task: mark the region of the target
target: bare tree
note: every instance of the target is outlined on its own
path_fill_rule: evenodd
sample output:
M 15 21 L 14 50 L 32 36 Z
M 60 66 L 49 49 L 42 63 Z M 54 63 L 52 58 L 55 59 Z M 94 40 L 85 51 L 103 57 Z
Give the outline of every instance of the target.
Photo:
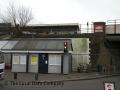
M 20 8 L 19 6 L 18 13 L 18 19 L 17 17 L 18 22 L 21 27 L 25 27 L 33 18 L 32 13 L 32 11 L 28 8 L 21 6 Z
M 17 10 L 14 5 L 14 3 L 9 3 L 9 5 L 4 13 L 1 13 L 1 17 L 0 17 L 2 21 L 2 22 L 6 23 L 10 23 L 14 26 L 16 27 L 17 23 Z
M 10 3 L 5 13 L 0 15 L 0 17 L 2 21 L 2 22 L 6 23 L 10 23 L 15 27 L 17 27 L 19 25 L 21 27 L 25 27 L 33 18 L 32 12 L 31 9 L 27 8 L 23 6 L 19 6 L 17 7 L 13 4 L 15 3 Z
M 11 35 L 14 37 L 15 35 L 15 37 L 21 35 L 22 33 L 22 29 L 24 29 L 24 28 L 33 18 L 32 12 L 31 9 L 23 6 L 15 6 L 14 3 L 9 3 L 9 5 L 6 10 L 6 12 L 0 14 L 0 18 L 3 23 L 11 23 L 13 27 L 12 27 L 11 31 Z

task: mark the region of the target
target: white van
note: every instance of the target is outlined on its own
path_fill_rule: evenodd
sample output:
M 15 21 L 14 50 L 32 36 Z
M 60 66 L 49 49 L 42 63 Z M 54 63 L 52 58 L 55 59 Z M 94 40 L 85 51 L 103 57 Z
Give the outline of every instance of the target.
M 0 80 L 4 79 L 4 73 L 5 65 L 4 61 L 3 56 L 4 55 L 0 54 Z
M 0 63 L 0 80 L 4 79 L 4 73 L 5 63 L 1 62 Z

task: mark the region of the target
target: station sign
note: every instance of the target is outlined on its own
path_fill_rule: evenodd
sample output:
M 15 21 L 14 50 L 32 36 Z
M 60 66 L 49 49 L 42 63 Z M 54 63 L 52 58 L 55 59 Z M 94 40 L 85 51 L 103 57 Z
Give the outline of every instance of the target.
M 104 32 L 105 28 L 105 22 L 94 22 L 94 32 Z

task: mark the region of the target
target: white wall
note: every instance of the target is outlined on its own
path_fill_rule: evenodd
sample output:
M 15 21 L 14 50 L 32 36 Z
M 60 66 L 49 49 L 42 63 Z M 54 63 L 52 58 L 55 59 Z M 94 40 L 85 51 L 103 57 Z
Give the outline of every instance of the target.
M 89 38 L 73 38 L 72 41 L 73 50 L 72 57 L 72 67 L 73 71 L 76 71 L 78 66 L 80 65 L 78 64 L 89 64 L 90 60 L 89 59 L 89 45 L 90 41 L 89 43 Z

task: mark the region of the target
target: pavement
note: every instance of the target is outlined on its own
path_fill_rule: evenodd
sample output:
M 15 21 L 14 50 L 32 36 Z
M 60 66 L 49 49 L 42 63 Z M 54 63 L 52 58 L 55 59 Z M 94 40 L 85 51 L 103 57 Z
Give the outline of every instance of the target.
M 0 36 L 0 40 L 6 40 L 11 38 L 11 36 L 7 34 L 2 35 Z
M 102 78 L 116 76 L 120 76 L 120 74 L 119 73 L 113 74 L 105 74 L 96 72 L 86 73 L 81 73 L 73 72 L 75 73 L 71 73 L 67 75 L 61 74 L 38 74 L 38 79 L 36 80 L 40 81 L 44 81 L 42 82 L 46 81 L 48 82 L 57 81 L 71 81 L 86 80 L 97 79 Z M 21 81 L 35 81 L 35 73 L 17 73 L 17 79 L 16 80 Z M 9 70 L 5 70 L 5 80 L 7 81 L 11 81 L 15 80 L 14 78 L 14 73 L 13 73 Z

